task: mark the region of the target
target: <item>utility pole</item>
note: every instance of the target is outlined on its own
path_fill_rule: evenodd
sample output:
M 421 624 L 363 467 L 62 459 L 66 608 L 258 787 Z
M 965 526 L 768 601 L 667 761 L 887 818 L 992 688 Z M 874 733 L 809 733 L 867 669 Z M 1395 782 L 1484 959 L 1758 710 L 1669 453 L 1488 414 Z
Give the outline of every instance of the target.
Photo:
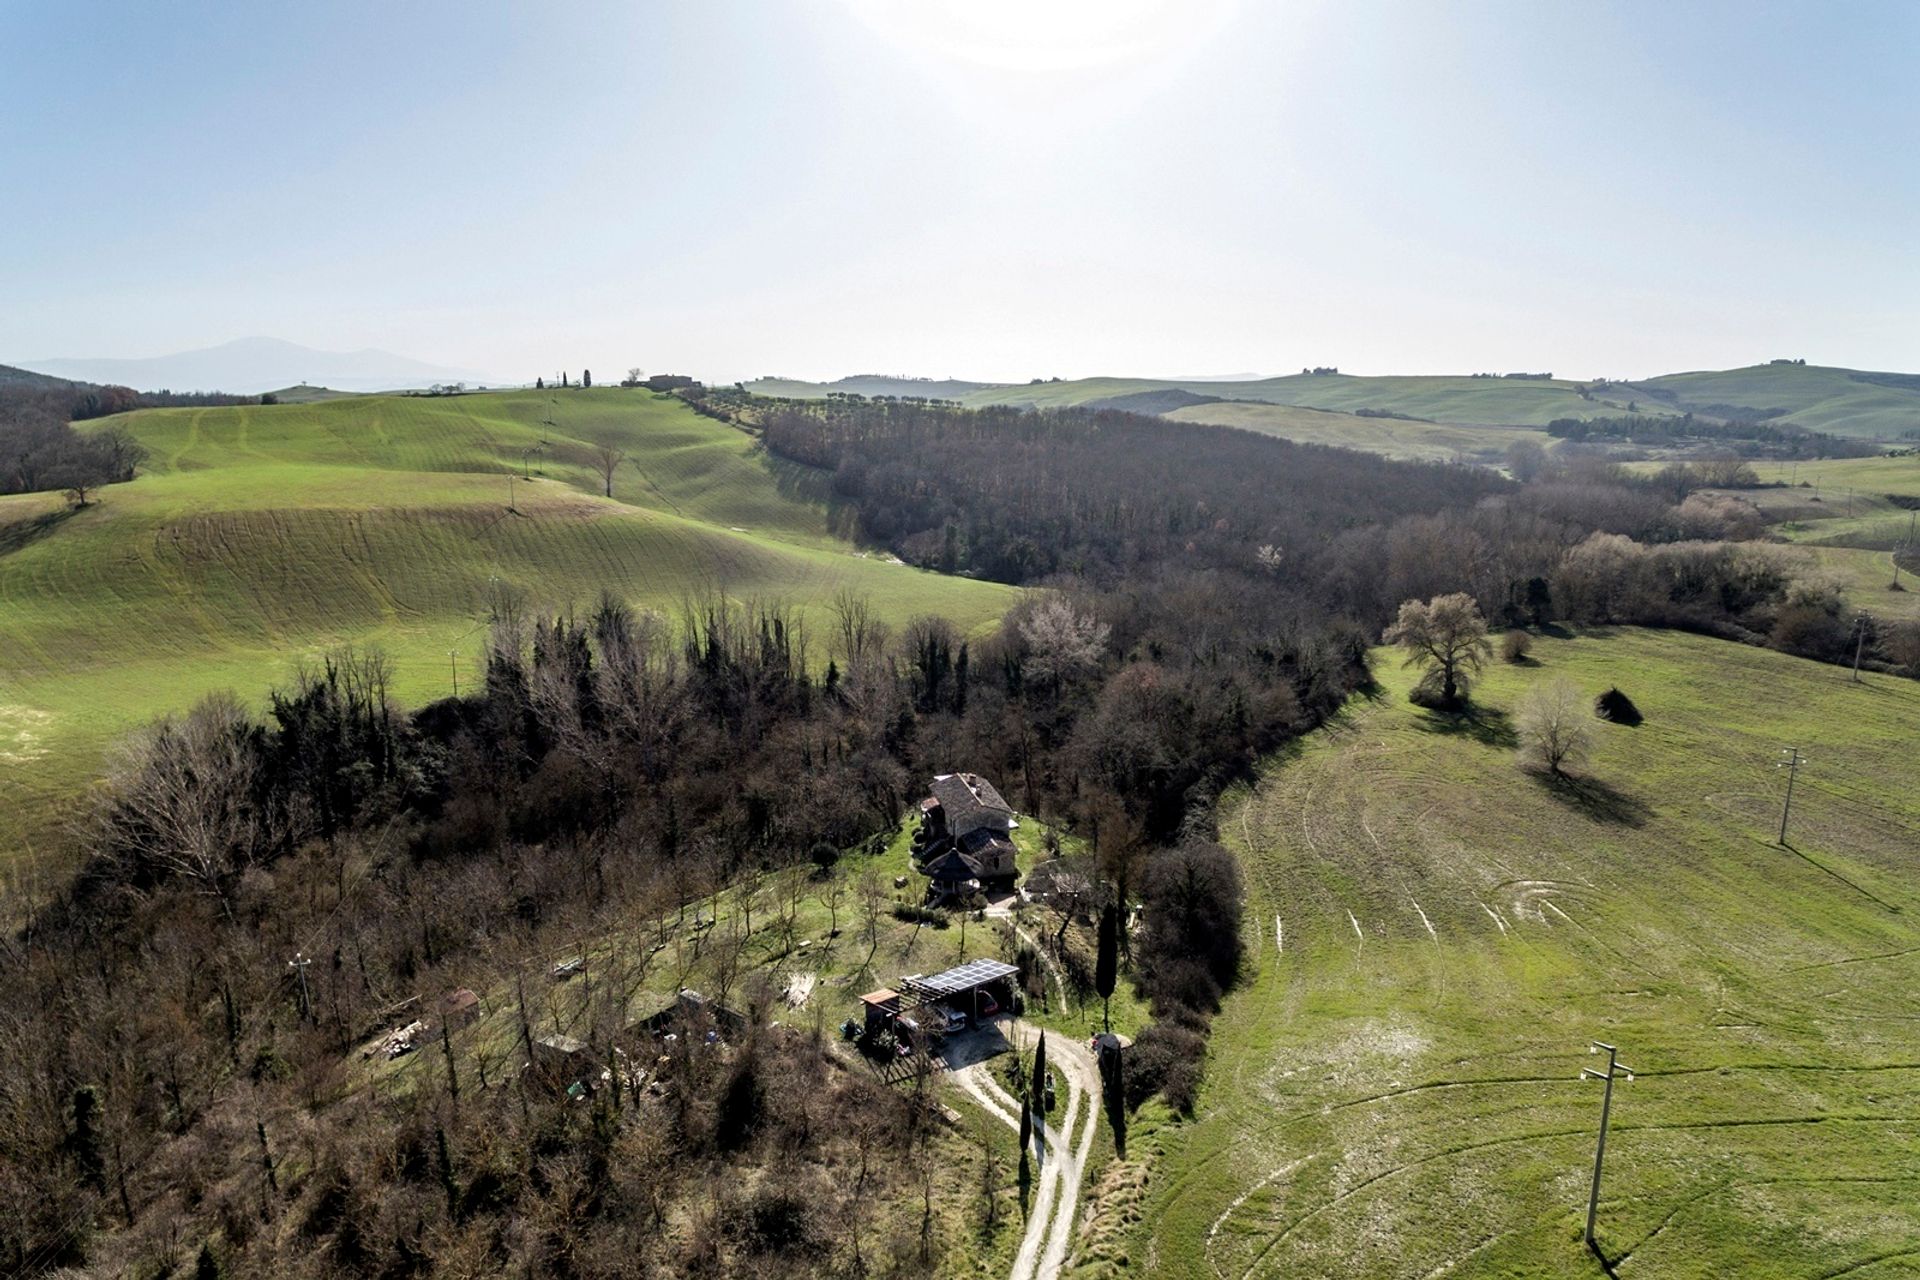
M 312 960 L 297 951 L 295 958 L 288 962 L 288 967 L 297 974 L 302 1018 L 311 1021 L 312 1011 L 306 971 Z
M 507 476 L 509 491 L 509 502 L 507 510 L 510 512 L 516 512 L 514 496 L 514 479 L 509 471 Z
M 452 683 L 453 697 L 458 698 L 458 692 L 457 650 L 449 650 L 448 654 L 452 671 Z
M 1869 615 L 1862 613 L 1857 616 L 1856 623 L 1857 634 L 1856 639 L 1856 651 L 1854 659 L 1851 679 L 1853 683 L 1860 684 L 1860 665 Z
M 1914 544 L 1915 526 L 1916 519 L 1920 517 L 1920 509 L 1910 513 L 1909 529 L 1905 539 L 1902 544 L 1894 549 L 1891 556 L 1894 571 L 1892 585 L 1897 590 L 1900 585 L 1900 572 L 1901 568 L 1898 557 L 1904 551 L 1910 552 Z
M 1589 1050 L 1590 1055 L 1604 1050 L 1609 1055 L 1609 1065 L 1604 1073 L 1588 1068 L 1582 1068 L 1580 1079 L 1602 1079 L 1605 1084 L 1602 1112 L 1585 1231 L 1585 1244 L 1598 1255 L 1600 1251 L 1595 1236 L 1595 1221 L 1610 1114 L 1613 1085 L 1616 1077 L 1623 1074 L 1629 1082 L 1635 1077 L 1633 1071 L 1617 1059 L 1617 1047 L 1601 1042 L 1591 1042 Z
M 1788 758 L 1784 761 L 1776 763 L 1776 768 L 1785 767 L 1789 769 L 1789 778 L 1777 843 L 1786 847 L 1786 836 L 1792 796 L 1798 767 L 1807 763 L 1807 759 L 1798 752 L 1797 748 L 1791 747 L 1782 750 L 1782 754 Z

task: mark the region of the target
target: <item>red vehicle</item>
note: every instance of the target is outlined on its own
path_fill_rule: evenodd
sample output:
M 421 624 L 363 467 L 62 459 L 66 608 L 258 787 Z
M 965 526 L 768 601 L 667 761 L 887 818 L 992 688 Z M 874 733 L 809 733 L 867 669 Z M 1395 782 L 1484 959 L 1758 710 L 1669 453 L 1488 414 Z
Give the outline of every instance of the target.
M 989 993 L 983 991 L 978 994 L 977 1001 L 978 1018 L 988 1018 L 997 1014 L 1000 1010 L 998 1003 Z

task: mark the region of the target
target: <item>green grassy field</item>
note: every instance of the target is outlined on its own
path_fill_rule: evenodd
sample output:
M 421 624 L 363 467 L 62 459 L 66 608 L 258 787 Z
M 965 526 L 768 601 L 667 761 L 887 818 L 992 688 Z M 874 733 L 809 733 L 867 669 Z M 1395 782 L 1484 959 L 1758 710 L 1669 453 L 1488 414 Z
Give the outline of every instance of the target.
M 1182 408 L 1165 415 L 1169 420 L 1237 427 L 1305 443 L 1330 445 L 1363 450 L 1394 458 L 1421 461 L 1464 460 L 1499 466 L 1509 446 L 1519 439 L 1533 439 L 1545 445 L 1552 442 L 1543 432 L 1523 428 L 1471 427 L 1409 421 L 1401 419 L 1360 417 L 1351 414 L 1266 403 L 1225 402 Z
M 1099 377 L 1053 382 L 984 387 L 958 395 L 961 403 L 972 406 L 1006 404 L 1037 408 L 1070 407 L 1129 394 L 1175 388 L 1198 394 L 1348 413 L 1361 408 L 1382 409 L 1451 424 L 1542 426 L 1556 417 L 1587 417 L 1624 410 L 1624 396 L 1618 406 L 1579 398 L 1571 381 L 1429 376 L 1290 375 L 1276 378 L 1229 382 Z M 827 386 L 782 380 L 747 384 L 749 390 L 772 394 L 809 397 L 826 395 Z M 928 394 L 905 382 L 874 390 L 894 394 Z
M 1012 599 L 1010 588 L 918 572 L 841 537 L 820 476 L 767 458 L 751 437 L 650 392 L 610 390 L 484 394 L 445 398 L 355 397 L 298 405 L 145 411 L 119 419 L 152 453 L 137 480 L 105 489 L 97 505 L 68 516 L 53 494 L 0 498 L 0 874 L 57 821 L 56 809 L 94 776 L 108 743 L 137 724 L 223 687 L 257 699 L 301 660 L 343 643 L 380 644 L 393 659 L 397 694 L 413 705 L 450 692 L 456 659 L 463 679 L 475 675 L 490 599 L 504 585 L 535 607 L 589 606 L 603 587 L 639 605 L 671 610 L 688 594 L 715 592 L 787 601 L 808 621 L 843 587 L 864 594 L 891 620 L 939 611 L 971 630 L 991 625 Z M 590 449 L 607 441 L 627 451 L 608 499 L 590 465 Z
M 1490 670 L 1474 722 L 1436 718 L 1405 701 L 1411 677 L 1383 654 L 1384 688 L 1303 744 L 1223 811 L 1223 831 L 1248 873 L 1253 976 L 1219 1016 L 1198 1120 L 1136 1133 L 1136 1146 L 1158 1153 L 1130 1256 L 1153 1276 L 1593 1276 L 1601 1270 L 1580 1244 L 1600 1087 L 1576 1082 L 1590 1038 L 1616 1042 L 1639 1076 L 1618 1086 L 1598 1234 L 1619 1276 L 1896 1276 L 1920 1269 L 1920 1021 L 1911 996 L 1920 973 L 1920 774 L 1911 763 L 1920 685 L 1878 676 L 1854 686 L 1840 669 L 1693 636 L 1629 630 L 1540 642 L 1535 664 Z M 1528 685 L 1563 676 L 1590 695 L 1618 682 L 1647 716 L 1639 728 L 1596 723 L 1597 750 L 1578 790 L 1550 787 L 1516 768 L 1510 717 Z M 1796 792 L 1790 850 L 1773 844 L 1786 778 L 1772 766 L 1790 742 L 1810 757 Z
M 1174 387 L 1197 393 L 1349 413 L 1362 408 L 1385 410 L 1443 423 L 1503 426 L 1543 426 L 1556 417 L 1587 417 L 1614 411 L 1608 404 L 1580 399 L 1571 381 L 1429 376 L 1292 375 L 1256 381 L 1229 383 L 1104 379 L 999 388 L 971 393 L 963 401 L 970 404 L 1003 403 L 1042 406 L 1068 405 L 1133 392 Z
M 1853 437 L 1895 439 L 1920 427 L 1920 381 L 1909 376 L 1868 373 L 1840 368 L 1804 365 L 1760 365 L 1730 370 L 1681 373 L 1645 379 L 1638 385 L 1672 397 L 1671 407 L 1712 412 L 1711 406 L 1730 406 L 1757 411 L 1788 409 L 1779 420 L 1812 430 Z
M 1708 417 L 1759 416 L 1773 410 L 1787 410 L 1770 420 L 1843 436 L 1893 440 L 1920 428 L 1920 383 L 1910 384 L 1898 376 L 1827 367 L 1763 365 L 1739 369 L 1672 374 L 1609 387 L 1583 399 L 1576 381 L 1438 376 L 1297 375 L 1232 382 L 1106 377 L 996 386 L 876 378 L 849 380 L 847 388 L 866 394 L 951 395 L 970 405 L 1011 404 L 1032 407 L 1065 407 L 1134 393 L 1175 388 L 1201 394 L 1350 413 L 1361 408 L 1387 410 L 1439 423 L 1474 426 L 1544 426 L 1557 417 L 1592 418 L 1626 413 L 1673 414 L 1689 411 Z M 827 395 L 828 385 L 773 378 L 747 384 L 748 389 L 771 395 L 814 397 Z
M 1732 495 L 1757 507 L 1769 521 L 1773 533 L 1803 550 L 1809 570 L 1833 578 L 1852 604 L 1879 618 L 1920 620 L 1920 582 L 1904 570 L 1899 576 L 1902 590 L 1891 589 L 1895 578 L 1894 553 L 1920 541 L 1920 516 L 1900 502 L 1920 501 L 1920 455 L 1789 463 L 1759 462 L 1754 466 L 1762 481 L 1777 487 L 1732 491 Z M 1661 463 L 1638 463 L 1636 469 L 1654 471 Z

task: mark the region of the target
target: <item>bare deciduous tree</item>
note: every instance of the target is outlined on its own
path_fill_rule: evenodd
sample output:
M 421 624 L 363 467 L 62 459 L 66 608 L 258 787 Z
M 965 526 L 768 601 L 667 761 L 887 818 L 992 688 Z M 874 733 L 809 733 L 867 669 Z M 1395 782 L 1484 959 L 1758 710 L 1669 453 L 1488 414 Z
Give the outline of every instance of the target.
M 613 480 L 619 468 L 627 457 L 626 451 L 609 442 L 595 445 L 590 454 L 590 462 L 597 474 L 602 478 L 604 495 L 611 499 Z
M 1589 724 L 1590 705 L 1575 685 L 1564 679 L 1555 679 L 1532 687 L 1523 701 L 1519 717 L 1522 760 L 1530 767 L 1543 769 L 1555 776 L 1564 776 L 1567 768 L 1584 762 L 1590 747 L 1591 735 Z
M 231 881 L 261 856 L 283 832 L 275 814 L 262 804 L 260 731 L 230 693 L 204 698 L 184 719 L 164 719 L 121 752 L 109 775 L 103 800 L 93 819 L 94 847 L 123 866 L 131 883 L 179 876 L 218 898 L 225 911 Z

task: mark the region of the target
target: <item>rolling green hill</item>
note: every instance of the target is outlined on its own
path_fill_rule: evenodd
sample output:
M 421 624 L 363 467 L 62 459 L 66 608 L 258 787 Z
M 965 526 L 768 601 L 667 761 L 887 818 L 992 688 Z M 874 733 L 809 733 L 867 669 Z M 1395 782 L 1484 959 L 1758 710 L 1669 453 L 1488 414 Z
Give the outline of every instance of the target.
M 867 378 L 824 384 L 768 380 L 747 384 L 749 390 L 768 395 L 819 397 L 834 389 L 869 395 L 941 395 L 972 405 L 1011 404 L 1037 408 L 1064 407 L 1170 390 L 1237 401 L 1279 404 L 1351 414 L 1366 408 L 1456 426 L 1542 427 L 1558 417 L 1591 418 L 1635 412 L 1654 414 L 1692 412 L 1708 418 L 1758 418 L 1783 409 L 1769 420 L 1848 437 L 1893 440 L 1920 428 L 1920 376 L 1798 365 L 1762 365 L 1744 369 L 1676 374 L 1602 387 L 1583 398 L 1576 380 L 1450 376 L 1299 375 L 1231 382 L 1104 377 L 1024 384 L 996 385 Z
M 1577 1079 L 1590 1039 L 1614 1041 L 1638 1076 L 1617 1086 L 1599 1238 L 1620 1276 L 1895 1276 L 1920 1261 L 1913 1207 L 1920 1189 L 1920 1029 L 1910 996 L 1920 972 L 1920 777 L 1910 760 L 1920 687 L 1736 645 L 1679 634 L 1626 630 L 1541 641 L 1533 664 L 1490 669 L 1471 722 L 1432 716 L 1405 701 L 1412 677 L 1383 653 L 1384 687 L 1275 764 L 1259 787 L 1223 807 L 1221 830 L 1244 860 L 1254 974 L 1220 1014 L 1196 1122 L 1136 1132 L 1135 1146 L 1158 1153 L 1128 1252 L 1140 1272 L 1171 1277 L 1599 1275 L 1580 1242 L 1600 1096 Z M 1589 696 L 1618 682 L 1646 716 L 1640 727 L 1593 723 L 1597 749 L 1579 785 L 1550 786 L 1515 767 L 1514 718 L 1528 686 L 1561 677 Z M 1787 849 L 1774 843 L 1786 778 L 1772 766 L 1787 743 L 1806 751 Z
M 1464 459 L 1498 466 L 1510 444 L 1525 437 L 1546 445 L 1553 442 L 1544 432 L 1522 427 L 1473 427 L 1410 421 L 1398 418 L 1368 417 L 1287 405 L 1231 401 L 1223 401 L 1179 409 L 1163 415 L 1171 420 L 1236 427 L 1306 443 L 1340 446 L 1408 460 L 1441 461 Z
M 1246 382 L 1160 382 L 1144 380 L 1098 379 L 1003 388 L 973 393 L 963 398 L 964 404 L 1007 403 L 1044 407 L 1074 404 L 1115 395 L 1168 387 L 1235 400 L 1257 401 L 1348 413 L 1367 408 L 1452 424 L 1542 426 L 1558 416 L 1593 416 L 1611 411 L 1605 403 L 1582 400 L 1570 381 L 1440 376 L 1367 377 L 1327 374 L 1296 375 Z
M 646 391 L 503 392 L 445 398 L 366 396 L 290 405 L 144 411 L 96 424 L 125 426 L 151 451 L 142 475 L 75 514 L 49 493 L 0 499 L 0 868 L 95 771 L 114 736 L 217 688 L 258 698 L 299 660 L 345 642 L 380 644 L 393 658 L 398 696 L 414 705 L 449 692 L 455 673 L 473 678 L 493 593 L 511 587 L 531 606 L 589 605 L 603 587 L 639 604 L 670 610 L 689 593 L 784 599 L 810 619 L 842 587 L 870 596 L 877 613 L 896 620 L 937 611 L 972 629 L 990 624 L 1013 598 L 1009 588 L 920 572 L 841 538 L 818 475 L 767 459 L 750 436 Z M 599 442 L 625 450 L 609 500 L 589 462 Z
M 1912 431 L 1920 431 L 1920 376 L 1860 371 L 1823 366 L 1770 364 L 1731 370 L 1682 373 L 1648 379 L 1633 386 L 1648 390 L 1669 407 L 1720 417 L 1761 417 L 1770 411 L 1786 409 L 1785 415 L 1772 419 L 1827 433 L 1858 438 L 1897 439 Z

